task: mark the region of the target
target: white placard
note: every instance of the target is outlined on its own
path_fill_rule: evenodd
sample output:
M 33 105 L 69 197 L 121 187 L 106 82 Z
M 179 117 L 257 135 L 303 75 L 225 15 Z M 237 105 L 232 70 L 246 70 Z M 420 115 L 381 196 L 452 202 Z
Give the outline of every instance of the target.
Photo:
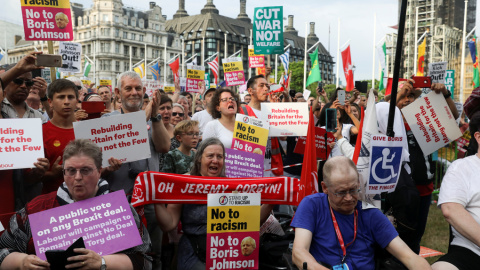
M 75 138 L 80 138 L 89 139 L 96 143 L 102 149 L 103 157 L 102 166 L 105 167 L 109 166 L 108 160 L 111 156 L 125 163 L 152 157 L 151 156 L 148 133 L 147 128 L 152 128 L 147 126 L 145 119 L 145 111 L 139 111 L 137 112 L 124 114 L 100 118 L 85 121 L 73 122 L 74 128 Z
M 303 95 L 305 100 L 308 100 L 309 96 L 310 98 L 311 91 L 307 89 L 304 89 Z
M 81 71 L 81 59 L 82 47 L 80 43 L 68 42 L 59 42 L 59 53 L 62 57 L 62 67 L 58 69 L 61 72 L 68 72 L 77 73 Z
M 432 83 L 440 83 L 445 84 L 446 73 L 447 67 L 447 62 L 438 62 L 436 63 L 430 63 L 428 64 L 429 72 L 429 76 L 431 77 L 432 81 Z
M 261 119 L 270 125 L 269 137 L 290 136 L 306 136 L 307 134 L 309 117 L 307 103 L 286 102 L 284 103 L 261 103 Z
M 428 155 L 432 153 L 450 142 L 456 139 L 462 135 L 454 118 L 443 96 L 433 91 L 421 98 L 401 110 L 414 135 L 422 150 L 424 155 Z
M 44 156 L 42 122 L 41 118 L 22 118 L 20 119 L 0 119 L 0 170 L 11 169 L 32 168 L 34 167 L 33 163 L 37 162 L 37 158 L 43 158 Z
M 180 77 L 179 84 L 180 87 L 186 87 L 186 83 L 187 79 L 184 77 Z
M 146 94 L 150 97 L 152 94 L 154 90 L 161 89 L 163 88 L 163 83 L 159 81 L 153 80 L 143 80 L 144 86 L 146 89 Z

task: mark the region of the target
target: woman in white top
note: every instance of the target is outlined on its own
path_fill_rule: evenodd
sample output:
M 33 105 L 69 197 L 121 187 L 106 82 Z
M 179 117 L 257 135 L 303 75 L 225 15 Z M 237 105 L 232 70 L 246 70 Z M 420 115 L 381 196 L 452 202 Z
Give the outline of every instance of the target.
M 203 135 L 203 140 L 212 137 L 218 138 L 223 144 L 227 148 L 231 148 L 232 145 L 233 133 L 235 125 L 235 117 L 239 107 L 239 98 L 236 93 L 229 89 L 221 89 L 216 91 L 209 105 L 211 106 L 212 115 L 215 120 L 209 122 L 206 126 Z

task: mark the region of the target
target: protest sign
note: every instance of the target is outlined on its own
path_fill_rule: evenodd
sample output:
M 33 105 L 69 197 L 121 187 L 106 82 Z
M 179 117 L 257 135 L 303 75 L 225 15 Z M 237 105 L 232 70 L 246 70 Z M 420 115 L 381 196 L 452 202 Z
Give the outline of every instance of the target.
M 307 100 L 308 100 L 309 96 L 310 98 L 311 91 L 307 89 L 304 89 L 303 94 L 304 99 Z
M 62 67 L 58 69 L 61 72 L 69 72 L 76 73 L 81 70 L 81 61 L 82 47 L 80 43 L 68 42 L 59 42 L 59 53 L 62 57 Z
M 227 58 L 222 60 L 223 69 L 224 73 L 224 78 L 226 82 L 226 86 L 230 86 L 243 85 L 245 82 L 245 76 L 244 74 L 242 58 L 240 57 L 230 57 L 232 58 Z
M 284 42 L 283 35 L 283 6 L 275 6 L 273 7 L 263 7 L 255 8 L 254 13 L 253 32 L 254 54 L 284 54 L 283 43 Z
M 269 137 L 290 136 L 306 136 L 308 128 L 308 110 L 307 103 L 283 102 L 285 103 L 261 103 L 261 119 L 270 125 Z
M 165 92 L 168 93 L 173 93 L 175 90 L 175 86 L 172 84 L 165 84 L 164 89 Z
M 102 86 L 108 86 L 111 90 L 112 88 L 112 78 L 110 77 L 101 77 L 99 80 L 99 85 Z
M 454 92 L 455 78 L 455 70 L 448 70 L 446 71 L 445 84 L 446 88 L 451 92 L 452 97 L 454 96 Z
M 179 86 L 182 87 L 186 87 L 186 83 L 187 79 L 184 77 L 180 77 L 179 80 Z
M 210 87 L 210 77 L 209 73 L 205 73 L 204 78 L 205 84 L 205 88 L 207 91 Z
M 205 82 L 204 83 L 205 73 L 205 67 L 201 66 L 187 65 L 186 89 L 187 93 L 188 92 L 198 93 L 203 86 Z
M 221 194 L 209 194 L 207 207 L 207 245 L 206 268 L 211 270 L 220 269 L 258 269 L 258 260 L 260 244 L 259 240 L 260 218 L 260 194 L 242 193 L 225 193 Z
M 385 135 L 378 134 L 372 136 L 371 144 L 369 168 L 369 179 L 367 183 L 366 192 L 368 194 L 379 194 L 383 192 L 394 192 L 399 177 L 402 160 L 402 143 L 403 137 L 389 137 Z
M 42 130 L 42 120 L 39 118 L 21 118 L 17 119 L 0 119 L 0 170 L 10 169 L 31 168 L 35 167 L 32 163 L 37 162 L 37 158 L 43 158 L 44 154 Z
M 232 142 L 232 148 L 234 149 L 252 153 L 257 154 L 264 156 L 267 143 L 268 139 L 268 130 L 269 132 L 268 124 L 265 122 L 256 118 L 247 116 L 242 114 L 236 114 L 236 118 L 234 130 L 234 136 Z
M 432 84 L 434 83 L 438 83 L 445 84 L 445 79 L 447 66 L 447 62 L 439 62 L 435 63 L 430 63 L 428 64 L 429 68 L 429 76 L 430 76 L 432 80 Z
M 145 92 L 149 97 L 152 95 L 153 91 L 158 90 L 156 89 L 161 89 L 163 84 L 159 81 L 155 80 L 150 80 L 144 79 L 146 80 L 142 80 L 145 88 L 146 88 L 146 92 Z
M 428 155 L 461 136 L 462 135 L 454 118 L 443 96 L 432 91 L 424 97 L 416 100 L 407 107 L 403 108 L 402 112 L 422 150 L 424 155 Z
M 98 145 L 101 149 L 103 153 L 102 167 L 109 167 L 108 159 L 111 157 L 118 159 L 123 163 L 130 162 L 151 157 L 149 138 L 147 130 L 147 125 L 145 121 L 145 111 L 136 112 L 77 122 L 73 122 L 75 138 L 89 139 Z
M 335 139 L 332 132 L 326 132 L 325 128 L 315 127 L 315 137 L 316 155 L 317 159 L 326 160 L 330 154 L 331 148 L 325 146 L 325 140 L 327 140 L 327 145 L 335 141 Z M 302 154 L 302 155 L 305 153 L 306 137 L 304 136 L 299 136 L 293 153 Z M 327 138 L 324 137 L 327 133 Z
M 73 32 L 73 18 L 71 17 L 71 13 L 69 0 L 38 1 L 30 0 L 20 0 L 21 4 L 25 36 L 25 40 L 29 41 L 31 40 L 54 41 L 72 41 L 74 37 Z
M 225 172 L 227 177 L 236 178 L 243 177 L 241 178 L 250 177 L 263 177 L 264 163 L 264 155 L 259 155 L 254 153 L 250 153 L 243 151 L 232 149 L 226 148 L 225 165 Z
M 50 68 L 45 68 L 41 70 L 41 75 L 44 80 L 48 83 L 46 84 L 50 84 L 52 82 L 51 77 L 51 73 Z
M 300 180 L 288 177 L 239 178 L 231 178 L 209 177 L 186 175 L 171 174 L 156 172 L 142 172 L 136 177 L 131 204 L 135 207 L 153 203 L 207 204 L 207 194 L 220 193 L 242 192 L 247 193 L 262 193 L 262 203 L 271 204 L 277 204 L 298 205 L 302 199 L 299 194 L 300 184 Z
M 56 250 L 60 249 L 65 250 L 74 242 L 79 238 L 83 237 L 86 249 L 92 250 L 102 256 L 111 254 L 142 244 L 141 238 L 129 204 L 126 198 L 124 191 L 120 190 L 115 192 L 80 201 L 29 215 L 29 218 L 36 255 L 45 261 L 45 252 L 48 250 Z
M 82 83 L 84 87 L 89 88 L 91 83 L 91 80 L 88 78 L 83 78 L 85 79 L 81 79 Z
M 249 45 L 248 54 L 249 52 L 249 68 L 264 68 L 265 66 L 265 56 L 263 55 L 255 55 L 253 45 Z

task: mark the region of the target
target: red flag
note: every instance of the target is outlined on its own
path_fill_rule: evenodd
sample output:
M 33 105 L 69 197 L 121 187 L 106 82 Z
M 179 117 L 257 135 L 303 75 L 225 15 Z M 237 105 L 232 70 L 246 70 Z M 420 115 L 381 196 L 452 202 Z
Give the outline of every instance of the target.
M 384 96 L 390 95 L 391 93 L 392 88 L 393 78 L 388 78 L 387 83 L 387 85 L 385 89 L 385 94 Z
M 352 67 L 353 67 L 351 59 L 350 46 L 349 44 L 345 50 L 341 52 L 343 64 L 343 67 L 346 80 L 346 91 L 350 91 L 353 90 L 354 86 L 354 80 Z
M 304 197 L 318 192 L 318 181 L 317 160 L 316 156 L 315 135 L 315 129 L 314 122 L 313 111 L 314 110 L 310 109 L 309 121 L 307 134 L 306 141 L 303 163 L 301 175 L 301 180 L 300 187 L 303 188 L 300 192 L 300 196 Z
M 178 58 L 173 62 L 169 64 L 169 65 L 174 75 L 174 80 L 177 81 L 179 77 L 178 70 L 179 72 L 179 58 Z
M 218 85 L 218 79 L 219 67 L 218 56 L 212 61 L 207 63 L 211 70 L 214 76 L 215 80 L 215 84 Z

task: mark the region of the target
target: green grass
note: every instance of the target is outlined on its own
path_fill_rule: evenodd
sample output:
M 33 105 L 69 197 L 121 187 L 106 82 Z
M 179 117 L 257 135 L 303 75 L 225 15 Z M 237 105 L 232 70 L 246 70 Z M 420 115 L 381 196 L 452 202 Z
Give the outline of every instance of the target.
M 449 233 L 449 225 L 446 221 L 442 214 L 441 210 L 438 208 L 436 203 L 433 203 L 430 208 L 426 229 L 421 242 L 421 246 L 433 249 L 441 252 L 446 253 L 448 249 Z M 431 257 L 425 259 L 431 264 L 438 260 L 439 256 L 435 257 Z

